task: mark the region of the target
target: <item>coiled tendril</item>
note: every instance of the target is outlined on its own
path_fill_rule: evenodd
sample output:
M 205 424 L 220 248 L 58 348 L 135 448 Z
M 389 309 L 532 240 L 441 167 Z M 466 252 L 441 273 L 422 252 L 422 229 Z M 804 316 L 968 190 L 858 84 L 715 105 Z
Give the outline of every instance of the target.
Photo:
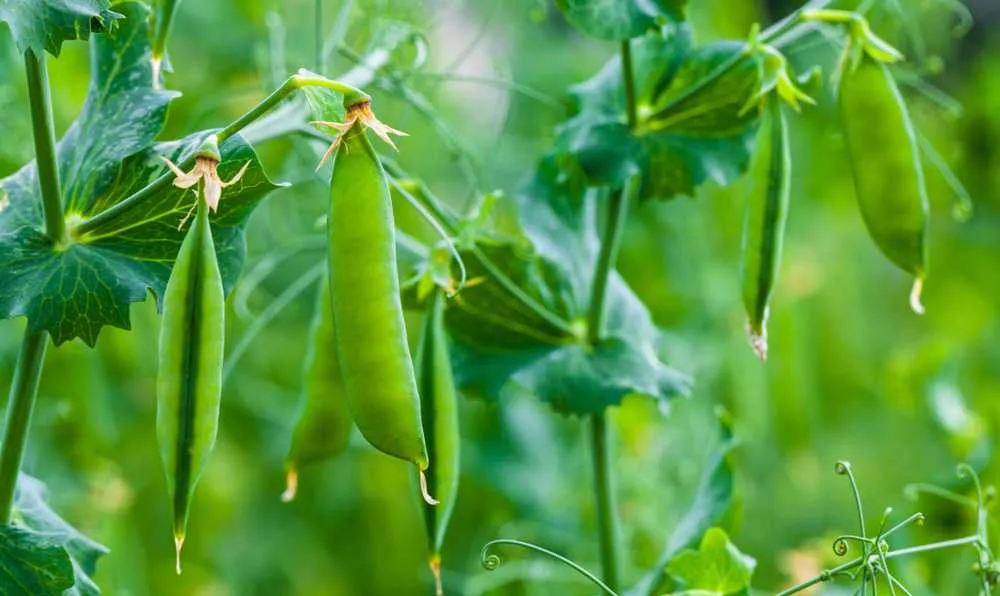
M 569 567 L 603 590 L 603 592 L 611 596 L 618 596 L 614 591 L 594 575 L 573 561 L 538 545 L 513 539 L 498 539 L 485 544 L 481 552 L 481 565 L 488 571 L 494 571 L 500 566 L 501 562 L 499 555 L 490 552 L 491 548 L 500 545 L 508 545 L 515 546 L 536 552 L 553 559 Z

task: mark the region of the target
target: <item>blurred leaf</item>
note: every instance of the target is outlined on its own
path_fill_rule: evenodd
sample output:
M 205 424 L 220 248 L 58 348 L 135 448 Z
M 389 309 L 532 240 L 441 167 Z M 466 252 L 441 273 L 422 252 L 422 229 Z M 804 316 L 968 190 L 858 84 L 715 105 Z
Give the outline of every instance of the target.
M 721 595 L 732 594 L 748 588 L 757 561 L 742 553 L 729 539 L 725 531 L 719 528 L 712 528 L 707 531 L 702 539 L 698 550 L 684 550 L 671 560 L 668 566 L 668 574 L 689 590 L 704 590 Z
M 39 596 L 47 594 L 71 596 L 76 595 L 95 595 L 101 593 L 90 577 L 95 573 L 98 559 L 108 552 L 106 548 L 82 534 L 57 515 L 47 504 L 45 484 L 36 479 L 21 473 L 18 481 L 13 512 L 13 526 L 0 526 L 0 535 L 7 534 L 0 542 L 0 579 L 7 575 L 16 579 L 0 581 L 1 586 L 17 586 L 25 591 L 3 592 L 4 596 L 24 595 Z
M 689 28 L 677 25 L 664 34 L 652 33 L 633 41 L 633 66 L 636 82 L 636 99 L 639 121 L 636 132 L 630 132 L 626 124 L 622 69 L 620 58 L 614 58 L 593 78 L 572 89 L 579 113 L 559 128 L 559 148 L 575 162 L 591 185 L 620 188 L 633 173 L 643 172 L 642 198 L 668 200 L 680 195 L 693 196 L 697 187 L 710 180 L 724 186 L 739 177 L 747 167 L 756 114 L 740 115 L 741 109 L 756 87 L 758 74 L 752 60 L 743 54 L 744 43 L 720 42 L 697 48 L 693 47 Z
M 108 30 L 122 15 L 110 10 L 111 0 L 2 0 L 0 4 L 0 19 L 9 25 L 19 51 L 23 53 L 29 49 L 38 56 L 46 50 L 56 56 L 60 54 L 62 42 L 79 39 L 87 39 L 92 32 L 102 32 Z
M 124 210 L 64 249 L 55 248 L 41 231 L 42 217 L 35 166 L 33 162 L 0 182 L 0 196 L 10 203 L 0 214 L 0 246 L 11 257 L 0 273 L 0 317 L 27 316 L 31 330 L 47 330 L 57 344 L 79 337 L 93 347 L 104 324 L 129 329 L 129 303 L 145 300 L 148 288 L 161 295 L 183 236 L 177 225 L 194 203 L 194 194 L 169 186 L 145 202 L 140 209 Z M 167 104 L 176 94 L 153 90 L 146 20 L 149 11 L 138 3 L 116 5 L 129 19 L 114 32 L 95 41 L 94 73 L 84 110 L 57 147 L 67 217 L 86 219 L 115 205 L 165 172 L 161 154 L 179 162 L 192 153 L 209 131 L 194 134 L 183 140 L 151 146 L 165 121 Z M 233 287 L 245 254 L 242 229 L 254 206 L 275 187 L 265 175 L 254 151 L 238 136 L 223 142 L 219 174 L 227 180 L 248 160 L 252 164 L 239 182 L 227 189 L 214 222 L 216 245 L 227 289 Z
M 620 40 L 636 37 L 666 21 L 684 21 L 687 0 L 556 0 L 556 3 L 566 16 L 567 20 L 584 33 L 601 39 Z
M 644 576 L 627 594 L 631 596 L 651 596 L 657 592 L 666 578 L 667 566 L 681 551 L 693 546 L 712 527 L 722 523 L 731 514 L 737 500 L 731 454 L 740 441 L 733 435 L 729 413 L 719 411 L 721 442 L 712 455 L 710 463 L 703 473 L 693 502 L 674 530 L 664 551 L 651 571 Z
M 584 193 L 572 179 L 561 175 L 554 159 L 544 159 L 536 176 L 517 197 L 524 238 L 522 243 L 509 243 L 481 249 L 509 280 L 570 327 L 561 329 L 544 320 L 506 292 L 473 255 L 468 258 L 470 278 L 483 280 L 461 292 L 448 312 L 448 329 L 458 341 L 455 351 L 457 383 L 467 393 L 493 399 L 524 393 L 550 404 L 559 412 L 583 415 L 600 412 L 631 394 L 647 395 L 663 403 L 690 390 L 690 378 L 662 363 L 657 356 L 660 334 L 644 305 L 617 274 L 612 275 L 609 287 L 606 339 L 594 348 L 585 344 L 583 328 L 589 303 L 591 272 L 597 249 L 596 224 L 596 197 L 592 191 Z

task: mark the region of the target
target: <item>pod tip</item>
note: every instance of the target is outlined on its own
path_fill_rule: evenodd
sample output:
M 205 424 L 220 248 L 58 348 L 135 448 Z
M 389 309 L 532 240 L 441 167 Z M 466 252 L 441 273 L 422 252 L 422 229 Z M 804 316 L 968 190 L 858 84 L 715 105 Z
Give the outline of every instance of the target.
M 431 556 L 429 563 L 429 567 L 434 577 L 435 583 L 435 592 L 436 596 L 444 596 L 441 568 L 441 561 L 439 553 Z
M 296 498 L 298 486 L 298 473 L 296 467 L 290 467 L 287 473 L 286 480 L 286 488 L 281 497 L 281 501 L 284 503 L 290 503 Z
M 766 327 L 762 325 L 756 330 L 753 324 L 748 324 L 747 331 L 750 344 L 755 354 L 762 363 L 766 363 L 768 350 L 767 333 Z
M 439 504 L 439 501 L 433 498 L 430 494 L 428 488 L 427 478 L 424 470 L 420 470 L 419 473 L 420 488 L 422 496 L 425 502 L 431 506 L 435 506 Z
M 184 543 L 185 538 L 183 534 L 176 534 L 175 537 L 176 568 L 177 575 L 181 575 L 182 571 L 181 560 L 181 555 Z
M 914 282 L 910 295 L 910 305 L 913 312 L 919 315 L 925 314 L 925 308 L 921 301 L 921 297 L 923 289 L 924 279 L 921 277 L 917 277 Z

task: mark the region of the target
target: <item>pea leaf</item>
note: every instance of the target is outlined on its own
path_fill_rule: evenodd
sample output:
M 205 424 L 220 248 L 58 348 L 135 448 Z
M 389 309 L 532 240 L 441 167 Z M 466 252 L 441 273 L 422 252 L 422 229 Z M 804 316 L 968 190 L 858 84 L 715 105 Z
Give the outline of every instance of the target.
M 13 512 L 13 519 L 17 527 L 29 530 L 56 544 L 67 554 L 71 567 L 72 590 L 65 596 L 87 596 L 98 595 L 100 591 L 91 578 L 95 573 L 99 558 L 108 553 L 108 549 L 84 535 L 56 514 L 47 503 L 46 487 L 42 482 L 25 474 L 20 474 L 18 482 Z
M 639 36 L 663 22 L 670 21 L 683 21 L 687 0 L 556 0 L 556 3 L 566 16 L 567 20 L 582 32 L 593 37 L 611 40 L 621 40 Z
M 95 596 L 101 592 L 89 577 L 96 572 L 97 559 L 108 552 L 106 548 L 89 539 L 59 517 L 47 504 L 44 483 L 21 473 L 18 482 L 11 525 L 0 525 L 0 592 L 6 596 Z
M 688 590 L 703 590 L 723 595 L 734 594 L 749 587 L 751 578 L 756 565 L 756 560 L 742 553 L 730 540 L 725 531 L 719 528 L 711 528 L 705 534 L 697 551 L 688 549 L 678 554 L 668 565 L 668 574 Z
M 78 39 L 87 39 L 92 32 L 102 32 L 109 29 L 122 15 L 110 10 L 111 0 L 0 0 L 0 19 L 9 25 L 18 49 L 22 52 L 29 50 L 38 55 L 46 50 L 58 57 L 63 42 Z
M 596 234 L 596 196 L 582 195 L 578 183 L 562 175 L 554 157 L 542 162 L 537 175 L 516 198 L 523 237 L 480 249 L 502 276 L 523 290 L 539 307 L 563 325 L 557 325 L 514 298 L 495 272 L 483 267 L 474 254 L 465 258 L 472 279 L 480 281 L 462 292 L 447 311 L 446 323 L 457 344 L 454 351 L 456 379 L 463 392 L 489 399 L 500 399 L 521 393 L 533 395 L 561 412 L 582 415 L 600 412 L 631 394 L 647 395 L 663 403 L 688 392 L 691 380 L 662 362 L 657 356 L 660 334 L 644 306 L 617 273 L 610 276 L 606 339 L 592 348 L 582 340 L 594 263 L 598 245 Z
M 738 438 L 734 436 L 729 415 L 720 411 L 719 416 L 721 441 L 712 454 L 709 464 L 703 473 L 693 502 L 671 535 L 663 552 L 654 566 L 626 595 L 631 596 L 650 596 L 661 593 L 660 589 L 666 580 L 667 566 L 682 550 L 692 547 L 712 527 L 721 524 L 731 516 L 737 504 L 737 497 L 732 459 L 732 453 L 739 444 Z
M 9 256 L 0 272 L 0 318 L 26 315 L 31 331 L 49 331 L 56 345 L 78 337 L 93 347 L 104 324 L 129 329 L 129 304 L 144 300 L 149 290 L 161 297 L 184 233 L 177 226 L 194 203 L 195 195 L 169 185 L 151 194 L 140 207 L 115 211 L 66 247 L 54 247 L 44 234 L 36 168 L 33 162 L 0 182 L 0 243 L 0 252 Z M 57 146 L 66 218 L 72 224 L 87 220 L 115 206 L 166 171 L 160 155 L 178 162 L 193 153 L 208 130 L 174 142 L 153 144 L 166 119 L 167 104 L 177 94 L 152 89 L 147 9 L 139 2 L 115 5 L 128 18 L 119 29 L 91 41 L 94 67 L 89 91 L 82 113 Z M 243 229 L 254 206 L 276 186 L 266 177 L 253 149 L 236 135 L 221 145 L 220 177 L 227 179 L 249 160 L 250 167 L 238 183 L 226 189 L 212 228 L 227 291 L 234 285 L 246 253 Z
M 5 596 L 59 596 L 74 586 L 74 576 L 73 567 L 67 552 L 56 540 L 45 535 L 17 526 L 0 526 L 0 585 Z
M 639 121 L 635 132 L 628 131 L 624 109 L 625 100 L 620 59 L 612 59 L 596 76 L 572 89 L 578 113 L 559 128 L 558 147 L 571 160 L 591 185 L 620 188 L 633 173 L 643 172 L 641 196 L 646 199 L 668 200 L 680 195 L 693 196 L 697 187 L 710 180 L 724 186 L 739 177 L 748 165 L 756 117 L 752 112 L 741 116 L 741 110 L 756 87 L 758 75 L 752 59 L 744 55 L 742 42 L 721 42 L 695 48 L 687 25 L 677 25 L 660 32 L 649 34 L 633 42 L 633 65 L 636 82 L 636 99 Z

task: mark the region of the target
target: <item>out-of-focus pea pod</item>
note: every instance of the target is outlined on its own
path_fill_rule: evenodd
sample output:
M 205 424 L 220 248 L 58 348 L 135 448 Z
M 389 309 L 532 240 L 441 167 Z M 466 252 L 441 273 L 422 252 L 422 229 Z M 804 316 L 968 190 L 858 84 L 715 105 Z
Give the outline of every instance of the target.
M 749 190 L 746 203 L 742 244 L 742 295 L 748 318 L 748 331 L 752 347 L 759 358 L 764 361 L 767 355 L 767 322 L 770 299 L 777 279 L 788 212 L 791 180 L 791 161 L 786 120 L 778 93 L 773 93 L 765 98 L 762 118 L 749 171 Z
M 865 58 L 855 69 L 847 68 L 842 76 L 839 93 L 844 133 L 852 167 L 858 201 L 867 228 L 881 251 L 895 264 L 916 278 L 910 297 L 912 309 L 920 315 L 924 312 L 920 296 L 927 269 L 926 235 L 928 216 L 928 200 L 917 139 L 907 108 L 894 79 L 884 64 Z
M 162 323 L 159 343 L 158 400 L 156 429 L 173 509 L 174 534 L 177 552 L 177 572 L 180 573 L 180 555 L 185 536 L 191 501 L 197 482 L 215 442 L 218 428 L 224 348 L 224 292 L 212 235 L 202 181 L 199 187 L 196 215 L 181 246 L 164 294 Z
M 298 473 L 302 466 L 327 460 L 344 450 L 349 441 L 352 424 L 338 355 L 328 281 L 324 275 L 310 331 L 310 343 L 303 370 L 302 403 L 286 462 L 287 487 L 282 496 L 283 502 L 289 502 L 295 498 L 298 484 Z
M 420 394 L 422 398 L 422 418 L 430 459 L 435 465 L 427 471 L 427 483 L 440 504 L 435 506 L 424 503 L 424 514 L 431 552 L 429 564 L 435 578 L 438 596 L 443 596 L 441 577 L 441 551 L 458 492 L 460 465 L 460 443 L 457 396 L 444 327 L 444 293 L 438 288 L 429 298 L 425 323 L 417 354 L 417 375 Z
M 395 227 L 386 176 L 366 132 L 369 127 L 381 137 L 392 131 L 374 118 L 368 101 L 347 106 L 346 122 L 333 126 L 342 132 L 331 149 L 339 148 L 334 159 L 328 219 L 331 302 L 341 367 L 351 413 L 362 435 L 378 450 L 418 465 L 425 501 L 434 502 L 427 489 L 425 472 L 429 464 L 420 410 L 420 400 L 403 317 L 396 260 Z

